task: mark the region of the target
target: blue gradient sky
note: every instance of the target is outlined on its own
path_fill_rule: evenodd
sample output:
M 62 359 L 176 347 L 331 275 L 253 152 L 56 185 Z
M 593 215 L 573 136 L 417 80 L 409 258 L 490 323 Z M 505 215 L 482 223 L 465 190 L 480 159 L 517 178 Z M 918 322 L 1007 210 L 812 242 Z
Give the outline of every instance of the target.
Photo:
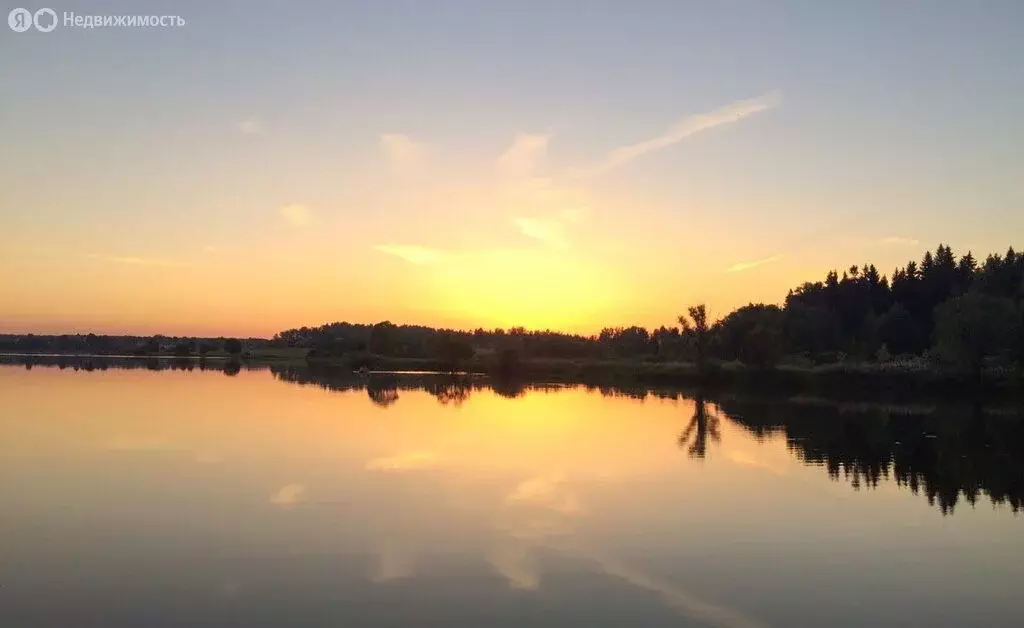
M 851 263 L 874 262 L 885 272 L 943 241 L 961 251 L 1002 251 L 1024 232 L 1024 72 L 1024 2 L 699 3 L 683 2 L 316 2 L 284 4 L 260 2 L 105 2 L 48 4 L 59 13 L 181 15 L 188 23 L 179 29 L 58 29 L 50 33 L 0 31 L 0 285 L 1 330 L 269 334 L 283 327 L 340 319 L 482 326 L 515 324 L 591 331 L 614 324 L 668 325 L 687 303 L 705 300 L 717 315 L 748 301 L 780 301 L 789 287 Z M 662 138 L 656 150 L 620 150 Z

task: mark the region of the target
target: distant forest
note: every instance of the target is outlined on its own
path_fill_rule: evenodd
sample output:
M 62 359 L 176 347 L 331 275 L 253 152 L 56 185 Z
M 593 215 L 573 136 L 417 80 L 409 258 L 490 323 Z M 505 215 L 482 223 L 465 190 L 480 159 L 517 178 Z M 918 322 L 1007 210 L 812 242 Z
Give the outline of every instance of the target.
M 916 361 L 931 364 L 943 363 L 970 371 L 1024 363 L 1024 256 L 1011 248 L 1003 255 L 993 253 L 980 262 L 969 252 L 958 258 L 947 244 L 885 276 L 872 264 L 854 265 L 841 272 L 833 270 L 821 281 L 803 283 L 789 291 L 783 305 L 749 303 L 712 322 L 704 305 L 691 305 L 672 325 L 650 330 L 640 326 L 606 328 L 592 336 L 520 328 L 469 331 L 394 324 L 388 321 L 371 324 L 336 323 L 280 331 L 271 339 L 221 339 L 79 335 L 71 336 L 0 335 L 0 352 L 73 352 L 188 355 L 217 352 L 236 354 L 281 348 L 304 349 L 310 358 L 372 355 L 399 358 L 439 359 L 454 363 L 491 357 L 514 362 L 525 359 L 632 360 L 705 364 L 731 362 L 766 368 L 782 363 L 810 366 L 854 360 L 864 362 Z
M 789 291 L 782 306 L 750 303 L 711 323 L 704 305 L 694 305 L 672 326 L 649 330 L 640 326 L 605 328 L 596 337 L 526 329 L 458 331 L 383 322 L 371 325 L 342 322 L 283 331 L 275 335 L 270 344 L 312 349 L 312 355 L 331 356 L 355 352 L 398 357 L 468 357 L 496 351 L 514 351 L 524 358 L 627 359 L 701 362 L 707 360 L 736 361 L 755 366 L 772 366 L 784 360 L 809 366 L 846 360 L 887 361 L 901 357 L 932 358 L 973 369 L 988 361 L 1021 361 L 1024 348 L 1024 256 L 1010 248 L 1005 255 L 991 254 L 980 264 L 970 252 L 958 258 L 948 245 L 942 245 L 924 254 L 920 262 L 910 261 L 887 278 L 872 263 L 827 273 L 823 281 L 807 282 Z

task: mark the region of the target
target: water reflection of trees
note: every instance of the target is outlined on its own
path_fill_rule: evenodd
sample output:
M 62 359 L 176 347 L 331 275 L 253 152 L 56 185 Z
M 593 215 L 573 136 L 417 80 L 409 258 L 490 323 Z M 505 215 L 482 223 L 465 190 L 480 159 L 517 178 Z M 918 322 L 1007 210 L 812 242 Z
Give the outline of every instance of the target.
M 383 408 L 389 407 L 399 400 L 397 377 L 390 374 L 373 374 L 368 377 L 366 384 L 366 388 L 368 396 L 372 403 Z
M 1006 504 L 1016 513 L 1024 506 L 1024 418 L 1014 411 L 985 411 L 978 407 L 950 405 L 924 406 L 855 406 L 808 401 L 797 403 L 737 398 L 719 399 L 719 405 L 728 418 L 759 436 L 778 432 L 785 437 L 788 448 L 804 463 L 824 467 L 833 479 L 846 481 L 855 489 L 876 487 L 884 480 L 891 480 L 927 498 L 928 502 L 949 515 L 962 500 L 974 506 L 984 494 L 995 504 Z
M 417 390 L 424 391 L 433 396 L 443 405 L 458 407 L 467 401 L 473 394 L 482 390 L 490 390 L 502 397 L 513 398 L 521 396 L 527 389 L 546 388 L 539 386 L 527 386 L 520 381 L 504 378 L 488 378 L 440 373 L 378 373 L 360 374 L 343 367 L 290 365 L 271 365 L 270 370 L 275 379 L 299 385 L 310 385 L 337 392 L 357 391 L 365 389 L 370 400 L 379 407 L 390 407 L 397 402 L 403 390 Z
M 165 356 L 157 357 L 151 356 L 142 358 L 102 356 L 46 355 L 15 355 L 0 356 L 0 364 L 9 364 L 23 366 L 27 371 L 36 366 L 86 372 L 103 371 L 110 369 L 164 371 L 220 371 L 228 375 L 236 375 L 242 370 L 263 370 L 265 366 L 246 365 L 234 360 L 177 357 Z
M 705 459 L 712 444 L 721 440 L 721 420 L 729 420 L 762 439 L 781 434 L 791 452 L 806 464 L 822 467 L 834 480 L 846 482 L 855 489 L 870 489 L 890 480 L 924 497 L 947 515 L 964 502 L 974 505 L 986 497 L 994 504 L 1006 504 L 1016 513 L 1024 508 L 1024 417 L 1018 409 L 1000 411 L 946 403 L 890 406 L 874 403 L 851 404 L 809 399 L 792 400 L 714 395 L 712 404 L 704 396 L 667 388 L 583 386 L 602 395 L 634 399 L 642 403 L 649 399 L 676 402 L 690 398 L 694 403 L 693 413 L 678 439 L 691 458 Z M 504 397 L 515 398 L 529 391 L 565 390 L 566 385 L 527 385 L 513 380 L 430 374 L 357 374 L 344 368 L 273 365 L 268 368 L 278 381 L 342 392 L 365 390 L 371 402 L 386 409 L 395 406 L 403 390 L 425 390 L 442 404 L 457 407 L 480 390 L 489 389 Z M 109 369 L 216 370 L 232 375 L 243 369 L 265 368 L 220 360 L 135 359 L 30 355 L 26 356 L 0 356 L 0 363 L 89 371 Z
M 694 401 L 694 413 L 689 423 L 678 439 L 681 447 L 689 444 L 687 449 L 689 457 L 703 459 L 707 456 L 707 448 L 709 439 L 714 443 L 720 442 L 721 438 L 719 425 L 720 420 L 716 413 L 710 409 L 708 404 L 703 397 L 697 397 Z
M 428 393 L 435 397 L 441 405 L 452 405 L 456 407 L 461 406 L 470 396 L 474 388 L 473 383 L 469 378 L 454 376 L 448 377 L 437 377 L 427 382 L 425 387 Z

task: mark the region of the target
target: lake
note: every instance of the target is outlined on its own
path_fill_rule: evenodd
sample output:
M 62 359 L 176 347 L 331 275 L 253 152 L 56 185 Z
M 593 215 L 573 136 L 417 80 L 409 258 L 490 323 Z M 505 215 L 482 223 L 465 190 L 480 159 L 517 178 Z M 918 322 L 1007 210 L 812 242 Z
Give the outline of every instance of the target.
M 293 367 L 242 369 L 182 362 L 80 362 L 49 357 L 47 365 L 0 364 L 0 625 L 13 627 L 388 626 L 705 626 L 731 628 L 814 626 L 1018 626 L 1024 581 L 1024 421 L 1013 409 L 930 402 L 896 405 L 807 398 L 788 400 L 727 395 L 704 399 L 689 391 L 505 385 L 440 375 L 374 374 L 363 376 Z

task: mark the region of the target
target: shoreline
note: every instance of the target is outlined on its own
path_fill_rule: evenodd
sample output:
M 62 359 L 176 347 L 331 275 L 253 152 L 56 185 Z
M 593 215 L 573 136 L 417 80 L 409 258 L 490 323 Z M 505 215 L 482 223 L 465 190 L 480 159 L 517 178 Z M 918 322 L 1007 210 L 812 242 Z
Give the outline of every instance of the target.
M 574 383 L 613 383 L 686 386 L 690 387 L 776 389 L 784 392 L 854 390 L 866 393 L 930 392 L 958 396 L 979 392 L 994 393 L 1014 393 L 1023 391 L 1021 373 L 1008 369 L 987 370 L 979 382 L 966 374 L 934 367 L 910 366 L 899 363 L 848 362 L 814 366 L 781 365 L 765 369 L 734 362 L 708 364 L 703 374 L 693 362 L 674 361 L 539 359 L 524 359 L 506 372 L 493 362 L 476 359 L 461 363 L 458 370 L 531 382 Z M 306 363 L 316 366 L 393 371 L 444 372 L 450 368 L 441 360 L 422 358 L 401 358 L 359 355 L 327 358 L 307 358 Z
M 168 354 L 141 355 L 61 353 L 0 353 L 0 360 L 12 359 L 19 362 L 77 360 L 176 361 L 180 363 L 212 362 L 253 367 L 281 365 L 371 373 L 396 373 L 483 376 L 526 384 L 585 384 L 612 386 L 662 386 L 706 389 L 710 391 L 744 390 L 784 394 L 813 393 L 833 396 L 878 395 L 893 397 L 924 395 L 962 399 L 980 394 L 1018 396 L 1024 393 L 1024 374 L 1011 369 L 989 369 L 979 381 L 965 374 L 917 364 L 862 362 L 847 362 L 814 366 L 781 365 L 766 369 L 751 367 L 737 362 L 709 364 L 702 374 L 693 362 L 676 361 L 540 359 L 524 359 L 513 366 L 502 369 L 492 361 L 476 358 L 454 365 L 438 359 L 395 357 L 358 354 L 319 358 L 302 356 L 297 352 L 255 351 L 233 357 L 223 353 L 183 356 Z

